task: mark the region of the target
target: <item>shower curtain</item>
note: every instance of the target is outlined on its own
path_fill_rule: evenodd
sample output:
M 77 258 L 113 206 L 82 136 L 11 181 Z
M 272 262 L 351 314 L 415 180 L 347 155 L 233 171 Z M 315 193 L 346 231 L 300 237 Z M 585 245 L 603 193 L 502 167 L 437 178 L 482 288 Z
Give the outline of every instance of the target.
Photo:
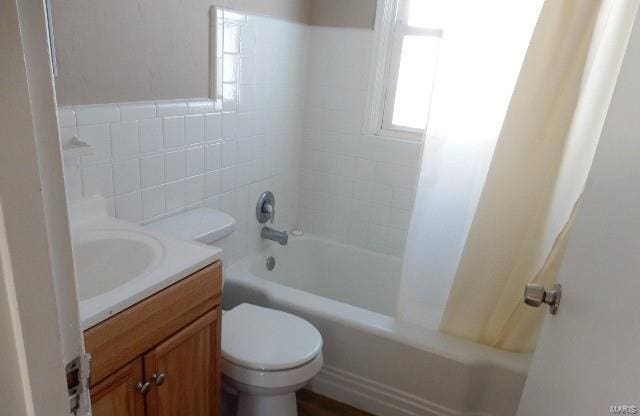
M 541 283 L 548 287 L 555 281 L 580 195 L 583 189 L 608 107 L 638 4 L 638 0 L 549 0 L 544 3 L 503 123 L 479 200 L 440 324 L 441 331 L 509 351 L 526 352 L 533 350 L 545 310 L 526 307 L 522 300 L 523 287 L 529 282 Z
M 405 249 L 397 315 L 403 321 L 434 329 L 438 327 L 478 201 L 491 158 L 543 1 L 539 0 L 514 1 L 510 0 L 447 0 L 448 11 L 439 58 L 422 158 L 422 166 Z

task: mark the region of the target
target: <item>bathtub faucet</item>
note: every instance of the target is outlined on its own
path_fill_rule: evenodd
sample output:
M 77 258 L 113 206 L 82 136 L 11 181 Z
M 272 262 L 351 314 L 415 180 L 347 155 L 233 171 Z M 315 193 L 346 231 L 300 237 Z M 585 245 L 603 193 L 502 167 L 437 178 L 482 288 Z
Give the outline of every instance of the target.
M 265 191 L 260 196 L 256 205 L 256 216 L 259 223 L 263 224 L 270 221 L 273 225 L 275 213 L 275 197 L 271 191 Z M 267 226 L 264 226 L 261 231 L 261 237 L 265 239 L 274 241 L 282 245 L 286 245 L 288 241 L 288 236 L 286 231 L 278 231 Z
M 282 245 L 287 245 L 288 241 L 288 235 L 286 231 L 278 231 L 267 226 L 263 226 L 261 233 L 261 237 L 268 240 L 274 241 Z

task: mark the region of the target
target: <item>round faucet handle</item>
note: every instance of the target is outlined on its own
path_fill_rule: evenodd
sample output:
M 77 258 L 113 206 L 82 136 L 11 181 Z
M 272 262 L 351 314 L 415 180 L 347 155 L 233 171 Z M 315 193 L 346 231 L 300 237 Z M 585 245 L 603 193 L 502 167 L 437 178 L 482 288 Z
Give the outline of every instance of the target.
M 256 216 L 259 223 L 264 223 L 268 221 L 272 223 L 274 222 L 275 212 L 275 198 L 272 192 L 266 191 L 261 194 L 257 202 L 256 207 Z
M 269 202 L 265 202 L 265 203 L 262 207 L 262 212 L 269 215 L 268 216 L 268 218 L 273 225 L 275 213 L 273 206 Z

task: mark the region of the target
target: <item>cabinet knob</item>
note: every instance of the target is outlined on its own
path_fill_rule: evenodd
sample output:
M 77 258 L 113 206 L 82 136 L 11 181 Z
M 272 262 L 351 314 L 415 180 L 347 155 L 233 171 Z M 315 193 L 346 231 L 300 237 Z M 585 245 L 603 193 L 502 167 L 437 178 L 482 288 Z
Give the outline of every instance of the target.
M 166 376 L 166 374 L 164 373 L 159 373 L 161 374 L 154 373 L 152 376 L 152 378 L 157 386 L 159 386 L 163 384 L 165 380 Z
M 147 381 L 143 383 L 141 380 L 140 382 L 138 382 L 136 386 L 136 390 L 142 394 L 146 394 L 151 386 L 151 383 Z

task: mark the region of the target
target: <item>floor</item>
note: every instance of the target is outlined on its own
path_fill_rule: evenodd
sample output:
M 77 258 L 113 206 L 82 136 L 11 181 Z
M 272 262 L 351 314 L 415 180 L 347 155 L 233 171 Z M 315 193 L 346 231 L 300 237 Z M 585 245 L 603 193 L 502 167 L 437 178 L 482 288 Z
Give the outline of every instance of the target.
M 304 389 L 297 392 L 298 416 L 375 416 L 368 413 L 357 409 L 324 396 L 319 395 L 308 390 Z

